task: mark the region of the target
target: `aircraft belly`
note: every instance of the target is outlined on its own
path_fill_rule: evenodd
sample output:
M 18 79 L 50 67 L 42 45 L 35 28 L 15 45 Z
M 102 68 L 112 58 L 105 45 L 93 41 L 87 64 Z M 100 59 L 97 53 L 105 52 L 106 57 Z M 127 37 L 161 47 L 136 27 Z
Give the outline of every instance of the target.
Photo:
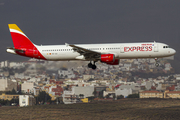
M 156 53 L 152 52 L 154 51 L 145 51 L 147 52 L 142 51 L 138 51 L 136 52 L 135 50 L 134 52 L 130 52 L 120 53 L 119 56 L 120 59 L 127 59 L 131 58 L 129 59 L 143 58 L 153 58 L 158 56 L 160 54 Z

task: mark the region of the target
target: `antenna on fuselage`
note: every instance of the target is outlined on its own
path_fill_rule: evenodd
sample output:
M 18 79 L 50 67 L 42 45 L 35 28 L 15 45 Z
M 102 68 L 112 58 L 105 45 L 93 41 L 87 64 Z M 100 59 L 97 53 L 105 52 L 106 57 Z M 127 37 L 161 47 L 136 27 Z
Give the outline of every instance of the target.
M 66 47 L 68 47 L 70 45 L 67 43 L 65 43 Z

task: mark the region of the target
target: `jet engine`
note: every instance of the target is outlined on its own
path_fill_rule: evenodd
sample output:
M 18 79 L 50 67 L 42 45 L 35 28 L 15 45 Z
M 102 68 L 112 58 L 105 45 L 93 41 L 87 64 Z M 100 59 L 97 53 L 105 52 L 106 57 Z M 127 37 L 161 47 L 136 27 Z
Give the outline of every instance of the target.
M 110 63 L 106 63 L 106 64 L 111 65 L 119 65 L 119 59 L 115 59 L 114 62 Z
M 101 54 L 101 62 L 107 63 L 111 63 L 114 62 L 115 58 L 115 55 L 113 54 Z

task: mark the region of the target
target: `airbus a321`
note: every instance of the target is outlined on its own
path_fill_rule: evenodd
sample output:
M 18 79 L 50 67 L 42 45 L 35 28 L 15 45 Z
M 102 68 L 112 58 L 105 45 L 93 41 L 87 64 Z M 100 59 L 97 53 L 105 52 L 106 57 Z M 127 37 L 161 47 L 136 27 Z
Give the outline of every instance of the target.
M 88 65 L 89 68 L 96 69 L 96 67 L 95 63 L 98 61 L 105 63 L 109 65 L 118 65 L 120 59 L 129 59 L 150 58 L 154 58 L 156 61 L 155 65 L 159 67 L 159 63 L 157 61 L 158 58 L 166 57 L 174 55 L 176 52 L 174 49 L 170 48 L 167 44 L 155 42 L 151 42 L 129 43 L 118 43 L 96 44 L 69 44 L 65 43 L 65 45 L 41 45 L 37 45 L 33 44 L 30 40 L 21 30 L 16 24 L 8 24 L 12 39 L 14 45 L 15 46 L 11 48 L 7 48 L 6 52 L 10 53 L 28 57 L 52 61 L 68 61 L 73 60 L 90 61 Z

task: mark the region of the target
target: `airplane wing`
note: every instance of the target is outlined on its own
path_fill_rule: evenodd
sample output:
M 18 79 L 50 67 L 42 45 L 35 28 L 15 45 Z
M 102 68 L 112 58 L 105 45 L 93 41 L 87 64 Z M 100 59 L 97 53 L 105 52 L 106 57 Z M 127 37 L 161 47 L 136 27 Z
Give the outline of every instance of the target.
M 84 56 L 86 60 L 95 60 L 95 61 L 100 57 L 101 53 L 96 51 L 94 51 L 84 48 L 74 45 L 65 43 L 67 44 L 65 45 L 67 45 L 73 48 L 74 51 L 79 53 L 81 53 L 79 54 Z

